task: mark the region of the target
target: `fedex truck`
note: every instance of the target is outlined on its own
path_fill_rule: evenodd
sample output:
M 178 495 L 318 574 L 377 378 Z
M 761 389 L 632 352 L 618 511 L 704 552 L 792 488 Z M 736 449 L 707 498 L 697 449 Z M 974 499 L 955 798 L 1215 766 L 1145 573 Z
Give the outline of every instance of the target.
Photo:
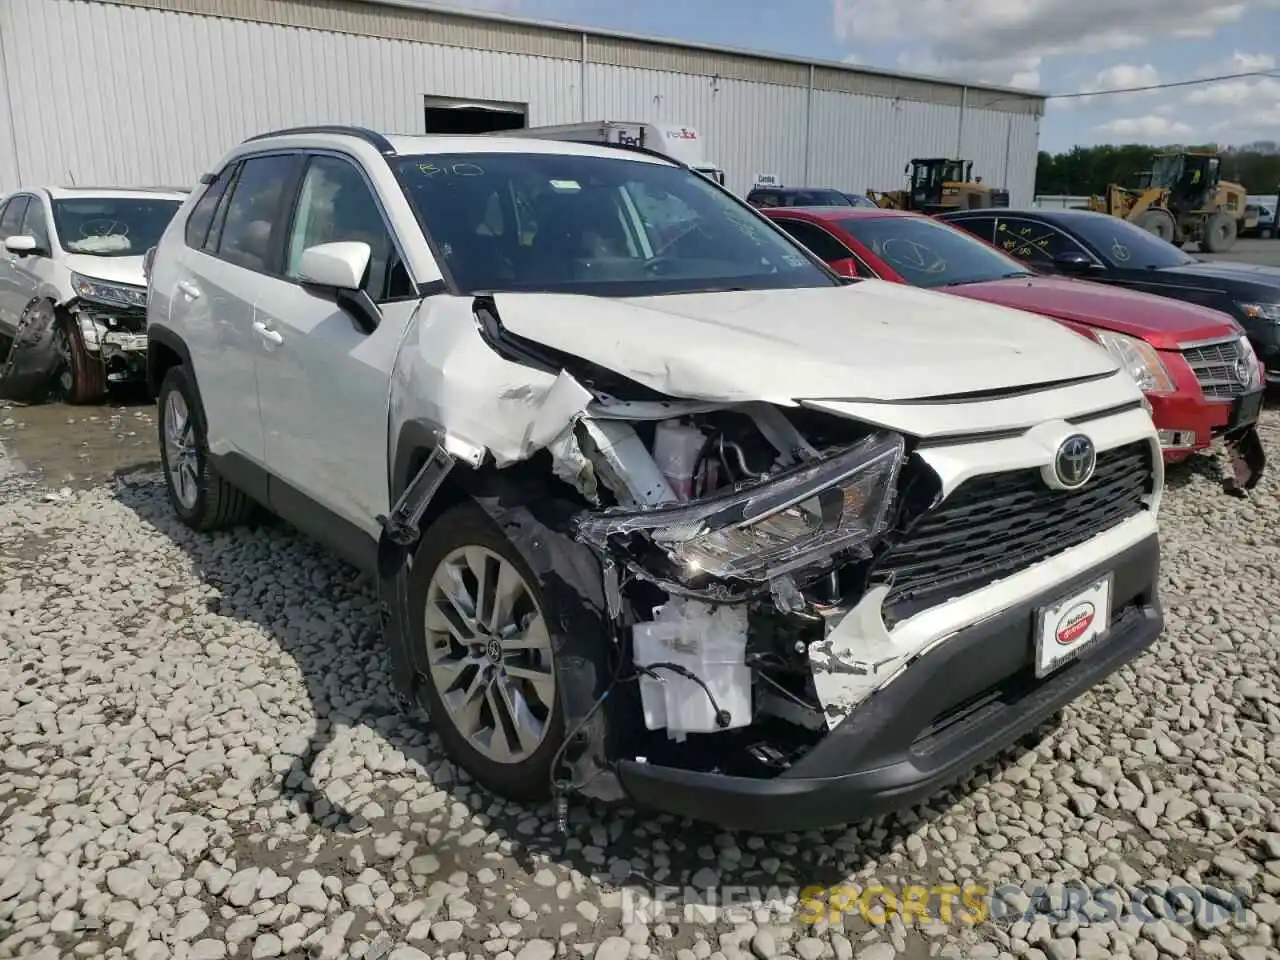
M 577 142 L 610 143 L 638 146 L 665 154 L 723 185 L 725 181 L 724 171 L 703 154 L 703 142 L 697 131 L 688 126 L 668 124 L 601 120 L 579 123 L 494 131 L 495 135 L 508 136 L 520 136 Z

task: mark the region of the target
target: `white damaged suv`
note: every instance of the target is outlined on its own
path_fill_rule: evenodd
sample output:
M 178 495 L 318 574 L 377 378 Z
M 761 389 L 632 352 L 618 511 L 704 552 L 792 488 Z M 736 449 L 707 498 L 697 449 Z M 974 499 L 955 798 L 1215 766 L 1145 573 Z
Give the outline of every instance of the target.
M 111 384 L 143 380 L 146 368 L 144 253 L 155 245 L 188 192 L 171 188 L 125 189 L 86 187 L 43 187 L 16 191 L 0 207 L 0 397 L 25 399 L 50 392 L 69 403 L 90 403 L 102 400 Z
M 197 531 L 232 525 L 261 504 L 377 577 L 392 675 L 402 696 L 428 712 L 446 750 L 484 786 L 514 799 L 572 792 L 633 800 L 735 829 L 790 830 L 851 821 L 918 800 L 1020 737 L 1151 644 L 1159 634 L 1157 515 L 1164 480 L 1158 439 L 1138 388 L 1102 349 L 1045 318 L 874 280 L 844 281 L 741 200 L 671 159 L 636 149 L 497 137 L 396 137 L 344 126 L 287 130 L 247 140 L 226 155 L 176 216 L 153 255 L 148 311 L 149 375 L 158 399 L 161 452 L 173 510 Z

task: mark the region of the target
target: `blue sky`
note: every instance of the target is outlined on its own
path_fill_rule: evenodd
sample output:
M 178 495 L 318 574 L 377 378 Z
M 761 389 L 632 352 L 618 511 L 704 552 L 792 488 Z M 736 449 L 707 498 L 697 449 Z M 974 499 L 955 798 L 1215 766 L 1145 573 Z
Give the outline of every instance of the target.
M 1217 142 L 1224 145 L 1280 139 L 1280 0 L 789 0 L 651 0 L 643 5 L 621 0 L 452 0 L 453 4 L 581 25 L 740 47 L 1032 88 L 1051 93 L 1124 87 L 1257 70 L 1270 70 L 1276 75 L 1151 93 L 1050 102 L 1042 125 L 1041 148 L 1057 152 L 1078 144 L 1114 142 Z

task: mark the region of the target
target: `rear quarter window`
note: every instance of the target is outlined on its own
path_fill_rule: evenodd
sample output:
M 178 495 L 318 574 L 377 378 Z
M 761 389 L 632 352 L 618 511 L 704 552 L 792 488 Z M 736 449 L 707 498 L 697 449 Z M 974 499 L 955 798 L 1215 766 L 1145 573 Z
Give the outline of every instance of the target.
M 197 249 L 204 248 L 213 219 L 219 203 L 226 191 L 227 186 L 232 178 L 235 164 L 230 164 L 217 176 L 213 183 L 209 184 L 192 209 L 185 226 L 185 241 L 187 246 Z

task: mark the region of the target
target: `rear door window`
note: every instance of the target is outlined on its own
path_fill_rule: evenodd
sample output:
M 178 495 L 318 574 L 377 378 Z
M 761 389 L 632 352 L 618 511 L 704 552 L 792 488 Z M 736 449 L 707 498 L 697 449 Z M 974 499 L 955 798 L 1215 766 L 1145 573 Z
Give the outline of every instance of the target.
M 962 229 L 989 243 L 993 242 L 996 219 L 992 215 L 983 217 L 965 217 L 943 220 L 945 222 Z
M 198 249 L 204 247 L 218 205 L 231 181 L 237 165 L 233 163 L 227 166 L 207 188 L 197 201 L 187 220 L 185 228 L 185 241 L 188 246 Z
M 1053 269 L 1055 258 L 1065 253 L 1078 252 L 1088 254 L 1080 244 L 1052 225 L 1039 221 L 1014 217 L 999 217 L 996 226 L 996 247 L 1037 269 Z

